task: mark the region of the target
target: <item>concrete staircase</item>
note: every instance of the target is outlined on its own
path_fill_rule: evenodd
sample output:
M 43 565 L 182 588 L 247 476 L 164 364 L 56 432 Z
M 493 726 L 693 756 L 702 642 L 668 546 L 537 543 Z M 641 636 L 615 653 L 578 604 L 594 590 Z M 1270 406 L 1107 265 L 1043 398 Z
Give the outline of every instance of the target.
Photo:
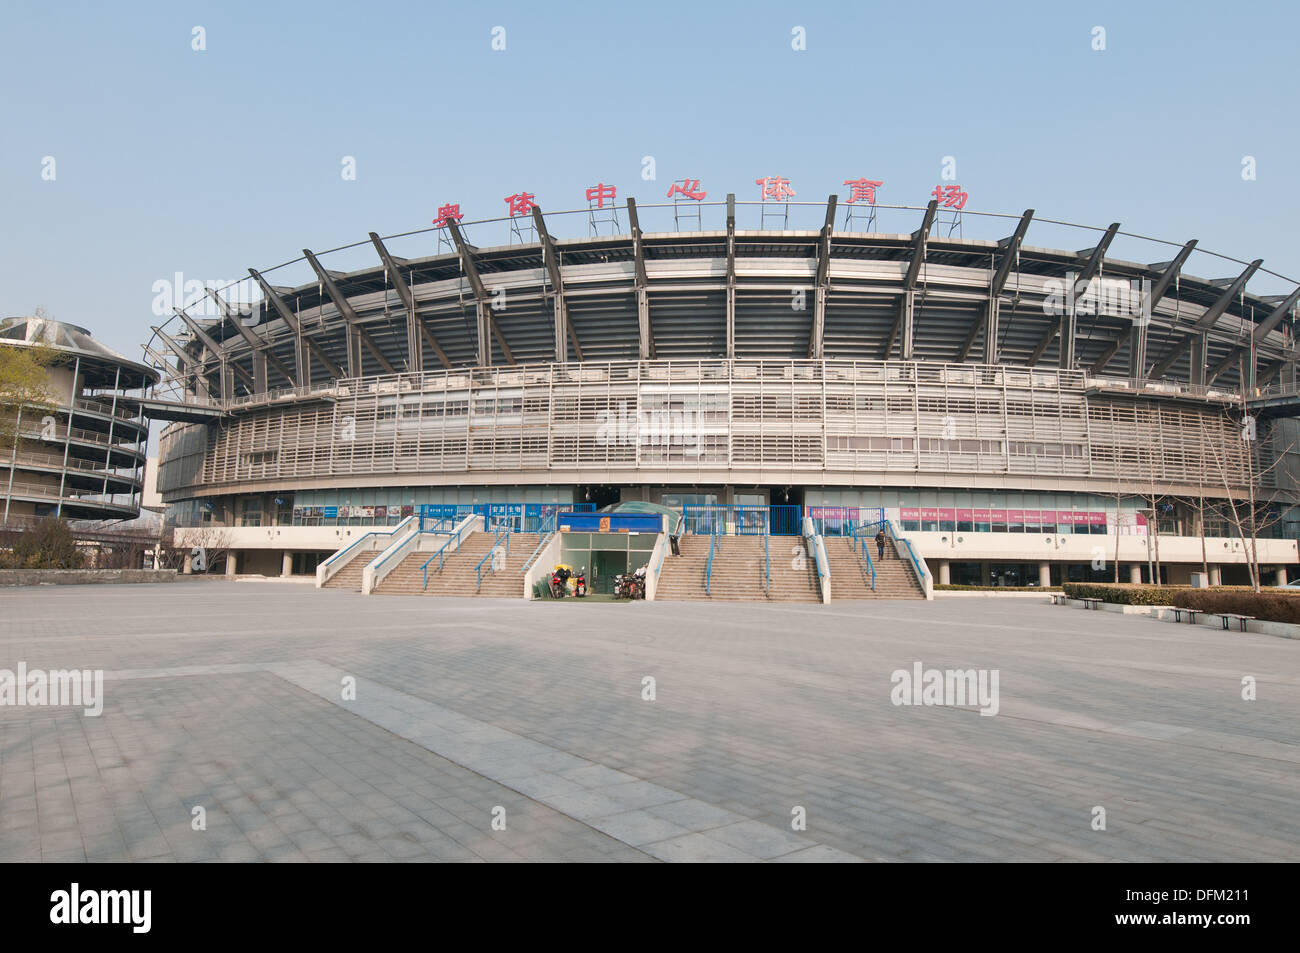
M 774 536 L 770 538 L 771 566 L 771 589 L 765 592 L 765 566 L 763 536 L 722 536 L 715 554 L 709 593 L 705 593 L 705 576 L 711 536 L 684 535 L 679 542 L 680 556 L 665 556 L 656 593 L 656 600 L 675 600 L 785 602 L 820 602 L 821 598 L 814 559 L 810 555 L 803 557 L 803 568 L 795 568 L 792 549 L 797 546 L 802 550 L 804 541 L 799 537 Z
M 883 558 L 877 558 L 874 540 L 868 540 L 869 551 L 876 570 L 876 588 L 873 593 L 871 586 L 871 574 L 861 557 L 853 551 L 850 540 L 846 537 L 823 537 L 832 581 L 832 601 L 871 599 L 924 599 L 924 591 L 917 580 L 910 561 L 900 560 L 890 541 L 886 544 Z
M 350 589 L 354 591 L 360 591 L 362 584 L 362 576 L 365 566 L 383 550 L 373 549 L 358 553 L 340 570 L 325 582 L 324 587 L 331 588 Z
M 522 598 L 523 578 L 522 567 L 540 541 L 538 534 L 514 534 L 510 540 L 509 551 L 495 573 L 490 571 L 491 559 L 483 565 L 481 588 L 477 588 L 476 566 L 492 547 L 496 539 L 496 534 L 479 531 L 466 537 L 457 552 L 446 557 L 441 572 L 436 561 L 429 567 L 428 588 L 424 590 L 421 566 L 431 557 L 429 552 L 411 553 L 381 581 L 374 594 L 474 597 Z

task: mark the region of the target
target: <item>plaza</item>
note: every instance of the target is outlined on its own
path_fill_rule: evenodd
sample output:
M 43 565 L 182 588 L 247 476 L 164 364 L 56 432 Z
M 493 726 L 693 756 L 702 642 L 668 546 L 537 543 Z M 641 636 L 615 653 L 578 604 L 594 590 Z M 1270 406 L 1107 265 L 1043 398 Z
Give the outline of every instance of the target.
M 1294 861 L 1299 855 L 1300 641 L 1051 606 L 1045 598 L 959 598 L 862 604 L 532 603 L 516 599 L 386 598 L 276 581 L 182 580 L 166 585 L 5 589 L 0 620 L 0 668 L 104 670 L 103 714 L 90 718 L 74 707 L 0 707 L 0 861 Z M 972 706 L 895 705 L 890 674 L 916 667 L 997 672 L 1000 700 L 992 718 Z M 1242 699 L 1246 677 L 1254 678 L 1256 700 Z

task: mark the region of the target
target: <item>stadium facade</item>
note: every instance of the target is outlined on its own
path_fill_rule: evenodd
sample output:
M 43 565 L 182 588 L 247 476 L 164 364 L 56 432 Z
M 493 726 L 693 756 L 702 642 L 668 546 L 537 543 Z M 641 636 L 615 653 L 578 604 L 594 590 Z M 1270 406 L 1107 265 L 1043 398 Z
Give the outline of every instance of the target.
M 160 381 L 157 370 L 123 357 L 94 339 L 85 328 L 42 317 L 0 318 L 0 347 L 38 349 L 49 358 L 44 367 L 43 394 L 7 395 L 4 430 L 10 437 L 0 454 L 0 526 L 19 528 L 49 514 L 74 519 L 111 520 L 139 517 L 150 423 L 144 409 L 143 392 Z
M 1214 581 L 1244 581 L 1250 548 L 1274 580 L 1297 561 L 1294 480 L 1297 285 L 1253 263 L 1104 228 L 938 209 L 874 206 L 870 231 L 860 231 L 834 195 L 825 203 L 785 204 L 780 228 L 751 227 L 770 220 L 771 203 L 698 203 L 686 225 L 679 204 L 594 210 L 462 223 L 366 242 L 250 274 L 254 295 L 210 289 L 156 330 L 146 350 L 162 373 L 173 421 L 161 435 L 158 486 L 175 526 L 190 531 L 222 526 L 233 572 L 311 572 L 318 560 L 377 527 L 392 526 L 426 505 L 475 505 L 524 518 L 573 505 L 639 501 L 668 506 L 795 507 L 832 534 L 879 509 L 943 583 L 1020 584 L 1112 577 L 1116 552 L 1125 579 L 1149 578 L 1158 560 L 1165 580 L 1180 581 L 1207 565 Z M 1283 294 L 1255 294 L 1247 284 L 1272 282 Z M 1193 277 L 1189 262 L 1215 277 Z

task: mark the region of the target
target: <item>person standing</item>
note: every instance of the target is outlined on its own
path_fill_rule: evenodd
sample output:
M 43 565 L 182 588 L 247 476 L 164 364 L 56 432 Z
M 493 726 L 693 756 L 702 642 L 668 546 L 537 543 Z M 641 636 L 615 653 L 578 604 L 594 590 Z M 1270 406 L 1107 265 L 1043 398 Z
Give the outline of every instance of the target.
M 875 538 L 878 554 L 878 559 L 883 559 L 885 544 L 885 535 L 882 527 L 878 532 Z

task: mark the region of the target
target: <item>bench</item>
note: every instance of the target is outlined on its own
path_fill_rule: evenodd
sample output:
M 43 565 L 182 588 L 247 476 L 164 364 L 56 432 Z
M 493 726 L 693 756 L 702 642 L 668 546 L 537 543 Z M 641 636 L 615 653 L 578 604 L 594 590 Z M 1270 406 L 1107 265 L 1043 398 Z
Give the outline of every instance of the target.
M 1086 609 L 1100 610 L 1100 607 L 1104 600 L 1097 597 L 1086 597 L 1079 600 L 1083 602 Z
M 1068 603 L 1069 599 L 1064 593 L 1050 593 L 1053 605 L 1064 605 Z
M 1205 611 L 1180 607 L 1169 607 L 1174 614 L 1176 622 L 1181 622 L 1183 614 L 1189 615 L 1189 623 L 1195 623 L 1195 617 L 1198 613 L 1202 613 Z
M 1241 632 L 1247 631 L 1247 622 L 1256 618 L 1251 616 L 1227 612 L 1214 612 L 1209 614 L 1214 615 L 1220 619 L 1224 630 L 1229 630 L 1231 620 L 1236 620 L 1239 624 Z

